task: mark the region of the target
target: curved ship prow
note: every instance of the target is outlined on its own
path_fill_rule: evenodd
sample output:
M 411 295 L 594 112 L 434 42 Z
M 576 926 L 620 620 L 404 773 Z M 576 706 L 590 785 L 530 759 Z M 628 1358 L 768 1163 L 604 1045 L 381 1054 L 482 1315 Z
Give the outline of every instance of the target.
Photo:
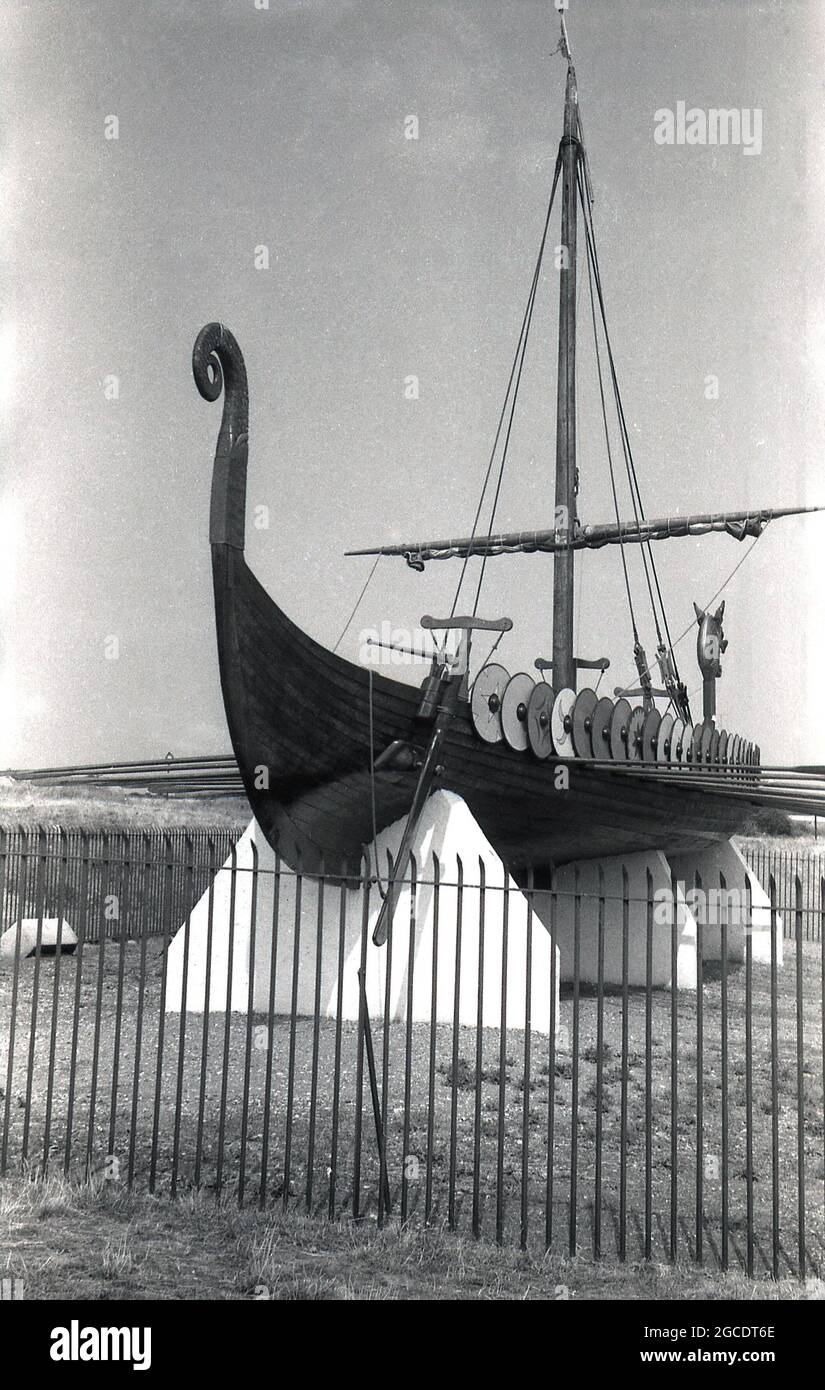
M 199 333 L 193 352 L 193 374 L 202 397 L 213 402 L 224 392 L 223 413 L 213 471 L 210 517 L 210 535 L 220 676 L 230 737 L 250 805 L 268 840 L 292 866 L 313 872 L 360 868 L 361 847 L 373 838 L 369 764 L 370 698 L 368 673 L 322 648 L 291 622 L 267 594 L 246 563 L 243 552 L 248 442 L 248 392 L 243 358 L 235 338 L 222 324 L 210 323 Z M 408 728 L 418 703 L 416 691 L 378 675 L 374 676 L 373 731 L 377 748 L 388 746 L 399 728 Z M 379 831 L 407 811 L 410 774 L 379 770 L 375 775 L 380 791 L 375 824 Z

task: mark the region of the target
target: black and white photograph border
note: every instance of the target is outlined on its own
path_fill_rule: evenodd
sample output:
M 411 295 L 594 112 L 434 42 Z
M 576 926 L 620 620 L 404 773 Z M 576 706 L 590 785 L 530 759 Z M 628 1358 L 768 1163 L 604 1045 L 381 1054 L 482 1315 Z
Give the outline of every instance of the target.
M 825 729 L 822 725 L 825 383 L 825 10 L 812 0 L 168 0 L 155 4 L 7 0 L 3 198 L 0 826 L 0 1302 L 556 1301 L 649 1303 L 634 1360 L 674 1359 L 657 1303 L 822 1301 L 825 1291 Z M 104 1327 L 91 1309 L 53 1327 L 50 1360 L 152 1362 L 151 1337 Z M 714 1340 L 694 1316 L 676 1359 L 781 1362 L 772 1309 L 744 1318 Z

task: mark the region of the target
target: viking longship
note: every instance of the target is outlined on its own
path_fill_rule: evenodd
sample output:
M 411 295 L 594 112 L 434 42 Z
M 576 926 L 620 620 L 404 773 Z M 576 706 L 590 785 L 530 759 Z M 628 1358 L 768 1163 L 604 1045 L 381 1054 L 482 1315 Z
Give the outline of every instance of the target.
M 213 322 L 200 331 L 192 354 L 195 382 L 204 399 L 225 398 L 212 480 L 210 530 L 220 675 L 231 740 L 252 809 L 269 841 L 290 865 L 308 873 L 355 871 L 375 833 L 406 817 L 397 864 L 406 864 L 424 804 L 433 790 L 445 787 L 463 798 L 486 836 L 515 875 L 542 874 L 569 860 L 658 848 L 680 853 L 736 831 L 758 806 L 810 811 L 814 794 L 804 779 L 762 766 L 759 749 L 741 732 L 719 727 L 714 695 L 724 647 L 723 603 L 712 613 L 697 609 L 697 652 L 703 679 L 703 716 L 695 719 L 670 636 L 653 553 L 656 542 L 709 533 L 756 539 L 772 519 L 818 508 L 791 507 L 646 518 L 642 503 L 608 329 L 594 225 L 590 165 L 584 141 L 574 68 L 563 20 L 560 49 L 567 65 L 563 128 L 540 247 L 485 485 L 492 492 L 494 459 L 503 467 L 554 202 L 560 191 L 561 243 L 555 479 L 553 526 L 507 533 L 480 524 L 485 491 L 467 535 L 354 550 L 359 555 L 401 557 L 416 570 L 448 557 L 461 561 L 461 576 L 451 614 L 420 620 L 432 641 L 431 668 L 420 688 L 342 658 L 313 641 L 266 593 L 244 560 L 248 416 L 247 376 L 239 346 L 228 328 Z M 627 582 L 629 553 L 640 547 L 658 644 L 652 663 L 643 649 L 628 587 L 637 679 L 633 689 L 614 688 L 612 697 L 578 681 L 583 671 L 600 683 L 610 662 L 575 655 L 573 637 L 576 552 L 616 547 Z M 469 563 L 515 553 L 551 554 L 554 568 L 552 654 L 535 660 L 536 675 L 509 672 L 491 657 L 512 619 L 478 616 L 480 581 L 471 613 L 458 610 L 458 595 Z M 577 513 L 576 390 L 576 321 L 579 248 L 583 249 L 602 400 L 613 399 L 632 515 L 622 520 L 609 430 L 604 434 L 616 515 L 607 523 L 585 524 Z

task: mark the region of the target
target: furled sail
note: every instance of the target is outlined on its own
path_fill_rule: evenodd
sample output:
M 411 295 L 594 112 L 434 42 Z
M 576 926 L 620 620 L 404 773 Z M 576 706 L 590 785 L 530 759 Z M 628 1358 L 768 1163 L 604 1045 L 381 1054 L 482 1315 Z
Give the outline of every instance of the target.
M 772 519 L 781 517 L 825 510 L 822 506 L 769 508 L 736 512 L 715 512 L 585 526 L 578 523 L 572 533 L 558 528 L 554 529 L 484 534 L 467 537 L 401 543 L 373 548 L 346 551 L 348 555 L 401 556 L 415 569 L 430 560 L 521 553 L 551 553 L 562 550 L 598 549 L 612 544 L 631 544 L 718 532 L 726 533 L 741 541 L 747 537 L 758 537 Z

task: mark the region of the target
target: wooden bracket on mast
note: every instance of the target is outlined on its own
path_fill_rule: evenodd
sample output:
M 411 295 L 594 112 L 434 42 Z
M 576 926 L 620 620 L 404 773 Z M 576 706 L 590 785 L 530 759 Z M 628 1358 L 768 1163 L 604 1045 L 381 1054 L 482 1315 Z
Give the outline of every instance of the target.
M 590 660 L 591 659 L 573 658 L 575 666 L 579 669 L 598 670 L 603 671 L 609 668 L 610 662 L 608 658 L 602 657 Z M 541 671 L 553 669 L 553 660 L 539 657 L 534 662 L 535 669 Z

